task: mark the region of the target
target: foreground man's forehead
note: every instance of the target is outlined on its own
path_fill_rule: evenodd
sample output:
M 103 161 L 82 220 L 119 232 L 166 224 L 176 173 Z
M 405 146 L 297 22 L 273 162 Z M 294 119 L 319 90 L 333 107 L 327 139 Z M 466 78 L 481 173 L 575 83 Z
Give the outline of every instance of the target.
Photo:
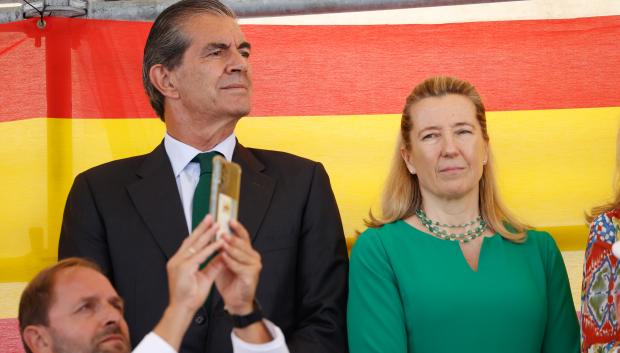
M 54 284 L 52 308 L 57 305 L 64 307 L 73 305 L 86 300 L 105 299 L 103 300 L 119 303 L 123 302 L 107 278 L 103 274 L 93 269 L 79 266 L 64 269 L 58 272 L 54 279 Z

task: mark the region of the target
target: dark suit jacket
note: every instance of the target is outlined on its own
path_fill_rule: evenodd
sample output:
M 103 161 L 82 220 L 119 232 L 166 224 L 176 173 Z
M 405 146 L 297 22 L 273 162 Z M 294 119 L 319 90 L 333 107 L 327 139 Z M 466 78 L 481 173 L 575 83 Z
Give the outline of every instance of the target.
M 291 352 L 347 352 L 346 317 L 348 258 L 340 217 L 327 175 L 322 165 L 287 153 L 246 148 L 237 143 L 232 159 L 242 166 L 239 220 L 249 231 L 255 249 L 261 254 L 263 266 L 257 292 L 265 316 L 282 329 Z M 146 155 L 111 162 L 91 169 L 77 176 L 67 200 L 59 243 L 59 258 L 74 256 L 90 258 L 100 265 L 126 303 L 126 316 L 134 346 L 152 330 L 161 317 L 168 301 L 166 262 L 176 251 L 188 232 L 174 175 L 164 147 L 161 143 L 154 151 Z M 198 311 L 183 341 L 181 352 L 231 352 L 231 324 L 223 309 L 223 302 L 216 290 L 211 305 Z

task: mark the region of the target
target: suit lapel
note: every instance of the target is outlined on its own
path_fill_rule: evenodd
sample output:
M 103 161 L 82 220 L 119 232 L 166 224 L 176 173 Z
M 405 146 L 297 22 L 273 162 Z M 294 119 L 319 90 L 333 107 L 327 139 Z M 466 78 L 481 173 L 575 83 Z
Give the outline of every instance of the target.
M 261 172 L 266 168 L 254 155 L 250 150 L 244 147 L 237 141 L 232 160 L 240 165 L 242 170 L 240 193 L 239 212 L 238 216 L 240 223 L 244 225 L 251 237 L 253 244 L 256 241 L 257 235 L 270 203 L 274 190 L 276 182 L 273 178 Z M 223 301 L 218 291 L 214 288 L 212 295 L 213 299 L 211 303 L 210 311 L 212 312 L 218 307 L 223 307 Z
M 262 172 L 265 168 L 263 164 L 258 160 L 250 150 L 237 143 L 233 157 L 233 161 L 239 163 L 242 169 L 241 185 L 239 209 L 239 220 L 247 229 L 254 243 L 256 239 L 258 231 L 268 208 L 274 191 L 276 180 Z
M 188 231 L 178 190 L 171 165 L 162 142 L 154 151 L 147 155 L 137 174 L 141 179 L 134 183 L 127 186 L 129 194 L 138 212 L 151 232 L 155 240 L 169 259 L 174 254 L 186 236 Z

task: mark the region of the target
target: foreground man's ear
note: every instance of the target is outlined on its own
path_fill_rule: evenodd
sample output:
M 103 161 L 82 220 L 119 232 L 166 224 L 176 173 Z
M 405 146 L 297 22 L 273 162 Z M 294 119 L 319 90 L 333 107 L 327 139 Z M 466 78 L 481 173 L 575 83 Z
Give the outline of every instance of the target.
M 42 326 L 38 325 L 30 325 L 25 328 L 22 336 L 23 340 L 30 350 L 34 353 L 52 353 L 52 341 L 48 329 Z

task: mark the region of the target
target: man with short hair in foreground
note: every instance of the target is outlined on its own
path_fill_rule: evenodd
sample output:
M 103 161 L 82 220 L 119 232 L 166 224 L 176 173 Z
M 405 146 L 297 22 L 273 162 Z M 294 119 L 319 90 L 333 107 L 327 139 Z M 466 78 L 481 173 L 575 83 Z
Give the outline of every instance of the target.
M 124 318 L 124 302 L 95 263 L 79 258 L 67 258 L 40 272 L 28 285 L 22 295 L 19 306 L 19 328 L 26 353 L 128 353 L 131 348 L 128 326 Z M 182 339 L 196 311 L 205 301 L 216 278 L 223 276 L 232 281 L 238 280 L 234 266 L 252 266 L 258 269 L 252 285 L 255 290 L 260 270 L 260 255 L 247 254 L 240 264 L 236 257 L 242 247 L 234 243 L 245 242 L 249 245 L 248 233 L 239 232 L 240 236 L 235 239 L 228 235 L 216 241 L 210 242 L 218 228 L 213 222 L 211 216 L 207 216 L 191 235 L 185 239 L 178 250 L 167 264 L 169 291 L 169 303 L 159 323 L 135 348 L 134 353 L 175 353 L 179 351 Z M 268 320 L 262 320 L 274 340 L 264 344 L 251 344 L 240 339 L 254 336 L 256 328 L 252 325 L 234 329 L 231 335 L 233 351 L 237 353 L 267 352 L 278 353 L 288 352 L 282 332 Z M 217 255 L 202 270 L 200 264 L 217 251 Z M 239 228 L 234 221 L 230 228 Z

